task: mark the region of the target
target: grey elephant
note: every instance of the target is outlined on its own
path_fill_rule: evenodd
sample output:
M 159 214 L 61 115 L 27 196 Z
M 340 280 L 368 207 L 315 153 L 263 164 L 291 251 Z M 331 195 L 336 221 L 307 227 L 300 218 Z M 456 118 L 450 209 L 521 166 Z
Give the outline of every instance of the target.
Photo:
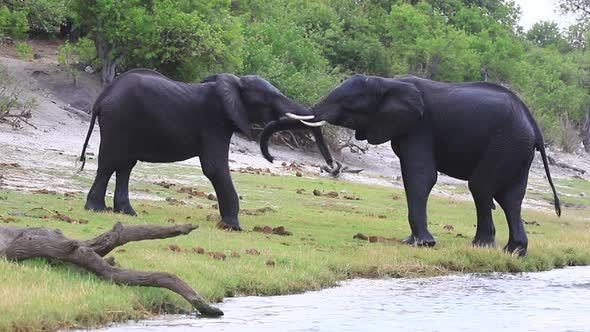
M 199 156 L 203 173 L 211 181 L 217 195 L 222 222 L 220 226 L 237 230 L 241 229 L 238 218 L 239 200 L 233 185 L 228 164 L 230 139 L 235 131 L 239 131 L 251 137 L 251 123 L 265 123 L 286 116 L 296 119 L 311 120 L 314 116 L 309 110 L 291 100 L 269 82 L 258 76 L 251 75 L 239 77 L 229 74 L 211 75 L 198 84 L 191 84 L 174 81 L 155 71 L 146 69 L 134 69 L 121 75 L 100 94 L 93 107 L 91 122 L 80 159 L 84 168 L 85 152 L 97 118 L 100 126 L 101 139 L 98 158 L 98 168 L 95 180 L 88 194 L 85 209 L 97 211 L 106 211 L 105 194 L 110 177 L 116 172 L 116 187 L 114 195 L 114 211 L 132 215 L 136 214 L 129 201 L 128 187 L 131 171 L 138 161 L 159 163 L 180 161 Z M 314 134 L 327 163 L 332 166 L 332 159 L 324 141 L 321 131 L 318 127 Z
M 527 185 L 529 170 L 536 150 L 540 151 L 549 184 L 553 192 L 556 215 L 561 215 L 560 203 L 551 177 L 541 131 L 527 107 L 513 92 L 499 85 L 485 82 L 463 83 L 444 83 L 412 76 L 397 78 L 388 78 L 360 75 L 353 75 L 312 108 L 315 115 L 314 121 L 281 120 L 268 124 L 260 143 L 262 151 L 267 159 L 273 160 L 268 151 L 267 139 L 275 132 L 287 128 L 301 128 L 307 125 L 320 126 L 326 122 L 355 130 L 355 137 L 375 145 L 391 141 L 391 147 L 400 160 L 403 180 L 409 212 L 408 216 L 411 233 L 403 242 L 423 246 L 434 246 L 436 241 L 428 230 L 426 208 L 429 194 L 437 179 L 438 172 L 467 181 L 474 200 L 477 212 L 477 227 L 473 244 L 477 246 L 495 246 L 495 232 L 491 211 L 494 198 L 505 212 L 509 228 L 509 238 L 504 250 L 524 256 L 527 251 L 528 241 L 521 216 L 521 207 Z

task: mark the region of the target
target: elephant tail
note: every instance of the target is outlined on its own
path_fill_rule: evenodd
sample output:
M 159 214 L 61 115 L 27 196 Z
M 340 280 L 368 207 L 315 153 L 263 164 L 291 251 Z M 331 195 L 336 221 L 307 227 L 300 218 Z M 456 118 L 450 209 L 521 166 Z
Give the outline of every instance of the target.
M 560 202 L 554 185 L 552 179 L 549 168 L 547 155 L 545 150 L 544 143 L 542 136 L 537 126 L 536 131 L 538 131 L 537 136 L 536 148 L 540 152 L 542 159 L 547 178 L 553 193 L 554 197 L 554 203 L 556 214 L 561 217 L 561 211 Z
M 95 103 L 93 107 L 91 120 L 90 123 L 87 135 L 85 140 L 79 161 L 82 162 L 79 172 L 82 172 L 84 169 L 86 161 L 86 151 L 90 138 L 92 134 L 99 111 L 98 110 L 98 103 Z

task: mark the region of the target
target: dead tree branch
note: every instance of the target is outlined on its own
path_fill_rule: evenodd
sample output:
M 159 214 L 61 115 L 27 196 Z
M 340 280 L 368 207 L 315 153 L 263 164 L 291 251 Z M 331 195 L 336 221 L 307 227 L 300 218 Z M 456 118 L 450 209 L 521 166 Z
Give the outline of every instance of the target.
M 164 227 L 152 225 L 138 226 L 124 226 L 118 222 L 111 230 L 91 240 L 83 241 L 72 240 L 64 236 L 60 230 L 45 228 L 27 228 L 4 226 L 0 227 L 0 255 L 6 256 L 10 260 L 21 261 L 32 258 L 39 258 L 55 259 L 74 264 L 94 273 L 104 279 L 119 284 L 128 285 L 166 288 L 182 296 L 200 313 L 205 316 L 217 317 L 223 315 L 222 311 L 210 305 L 187 283 L 175 275 L 162 272 L 148 272 L 125 269 L 114 266 L 102 257 L 117 247 L 133 241 L 167 238 L 189 233 L 199 227 L 191 224 Z
M 555 160 L 553 157 L 549 156 L 548 155 L 548 160 L 550 165 L 558 166 L 559 167 L 572 170 L 578 172 L 582 174 L 586 174 L 586 170 L 567 164 L 566 163 Z

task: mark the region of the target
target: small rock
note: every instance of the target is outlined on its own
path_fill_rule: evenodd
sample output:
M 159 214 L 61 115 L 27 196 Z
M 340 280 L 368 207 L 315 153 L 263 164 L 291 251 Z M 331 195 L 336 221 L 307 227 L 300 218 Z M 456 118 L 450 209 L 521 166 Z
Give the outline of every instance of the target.
M 258 232 L 260 232 L 268 234 L 272 234 L 273 232 L 273 228 L 269 226 L 258 226 L 258 225 L 253 228 L 253 231 Z
M 322 194 L 320 190 L 316 189 L 313 190 L 313 195 L 316 196 L 321 196 Z
M 292 236 L 292 234 L 290 231 L 286 230 L 284 226 L 280 226 L 273 229 L 272 228 L 272 233 L 277 235 L 284 236 Z
M 89 74 L 94 74 L 95 72 L 95 71 L 92 67 L 88 65 L 88 67 L 87 65 L 84 69 L 84 71 Z
M 246 249 L 245 252 L 250 255 L 260 255 L 260 253 L 257 249 L 251 248 L 250 249 Z
M 172 205 L 184 205 L 187 203 L 184 203 L 184 202 L 171 197 L 167 197 L 165 201 Z
M 168 249 L 174 252 L 180 252 L 183 250 L 177 245 L 173 244 L 168 246 Z
M 227 256 L 223 253 L 219 252 L 209 252 L 208 255 L 215 259 L 220 260 L 225 260 Z
M 215 194 L 211 193 L 207 196 L 207 199 L 214 201 L 217 201 L 217 198 Z
M 393 195 L 392 198 L 394 200 L 399 200 L 400 198 L 401 197 L 397 195 Z
M 453 231 L 454 229 L 454 227 L 452 225 L 448 224 L 447 224 L 443 226 L 443 230 L 444 229 L 449 232 Z
M 305 191 L 305 189 L 297 189 L 296 192 L 298 194 L 303 194 Z
M 338 192 L 334 191 L 332 191 L 328 193 L 325 195 L 331 198 L 337 198 L 339 196 Z
M 191 249 L 194 250 L 192 251 L 198 254 L 204 254 L 205 252 L 204 248 L 199 247 L 195 247 Z
M 233 258 L 239 258 L 242 256 L 237 252 L 232 252 L 230 256 Z
M 176 223 L 176 220 L 172 218 L 168 218 L 170 219 L 167 219 L 167 223 Z
M 268 266 L 273 267 L 276 265 L 275 263 L 272 259 L 268 259 L 265 264 Z
M 357 234 L 353 236 L 353 239 L 357 239 L 365 241 L 369 240 L 369 237 L 361 233 L 357 233 Z
M 301 172 L 297 171 L 295 175 L 297 176 L 295 177 L 302 177 L 303 175 Z

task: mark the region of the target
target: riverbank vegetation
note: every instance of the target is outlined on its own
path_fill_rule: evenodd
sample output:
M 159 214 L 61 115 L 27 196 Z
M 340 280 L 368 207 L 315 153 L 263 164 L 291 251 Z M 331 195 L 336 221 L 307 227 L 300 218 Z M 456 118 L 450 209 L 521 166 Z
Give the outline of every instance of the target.
M 187 187 L 178 183 L 137 181 L 132 190 L 147 195 L 158 196 L 166 200 L 133 200 L 139 217 L 131 217 L 109 213 L 91 213 L 83 210 L 84 192 L 62 194 L 43 189 L 33 193 L 0 190 L 0 222 L 4 225 L 53 227 L 61 229 L 67 237 L 82 239 L 90 238 L 111 228 L 117 220 L 130 225 L 148 224 L 165 225 L 192 223 L 200 225 L 199 229 L 186 236 L 129 244 L 112 254 L 122 266 L 138 270 L 171 272 L 183 278 L 209 300 L 219 301 L 228 296 L 285 294 L 333 286 L 337 281 L 355 277 L 417 277 L 468 272 L 517 271 L 536 271 L 571 265 L 590 265 L 590 222 L 587 217 L 588 206 L 568 207 L 561 218 L 557 218 L 552 210 L 523 212 L 530 241 L 529 254 L 526 258 L 511 257 L 500 249 L 507 240 L 507 225 L 500 209 L 494 212 L 499 249 L 480 249 L 471 247 L 476 217 L 472 202 L 432 196 L 429 203 L 430 228 L 438 241 L 436 248 L 419 248 L 402 245 L 398 241 L 408 234 L 407 211 L 403 190 L 351 183 L 331 179 L 272 175 L 262 170 L 254 170 L 249 173 L 233 173 L 242 198 L 241 222 L 245 232 L 227 232 L 215 228 L 218 213 L 208 184 Z M 16 263 L 0 259 L 0 330 L 10 331 L 47 329 L 52 330 L 60 327 L 93 326 L 116 320 L 144 317 L 170 307 L 161 304 L 170 303 L 183 309 L 190 309 L 182 298 L 166 290 L 116 286 L 87 273 L 62 263 L 39 260 Z M 193 174 L 193 168 L 163 165 L 158 174 L 163 177 L 169 172 Z M 561 184 L 572 188 L 586 183 L 571 181 Z M 91 181 L 84 176 L 79 181 Z
M 358 73 L 386 76 L 413 74 L 436 80 L 456 82 L 471 81 L 490 81 L 506 85 L 519 93 L 530 107 L 541 126 L 548 141 L 570 152 L 576 150 L 582 139 L 590 150 L 590 101 L 588 69 L 590 58 L 586 51 L 589 25 L 584 13 L 590 13 L 583 1 L 559 0 L 563 10 L 580 14 L 577 23 L 563 30 L 555 22 L 539 22 L 526 30 L 518 25 L 519 9 L 514 2 L 506 0 L 477 1 L 469 0 L 418 1 L 392 0 L 367 1 L 347 0 L 179 0 L 127 1 L 105 0 L 63 0 L 23 1 L 5 0 L 0 3 L 0 34 L 16 39 L 35 38 L 67 38 L 79 49 L 70 51 L 79 55 L 83 64 L 100 68 L 104 83 L 110 82 L 118 72 L 137 67 L 154 68 L 177 79 L 195 81 L 215 72 L 233 72 L 239 74 L 258 74 L 268 79 L 293 99 L 311 106 L 349 74 Z

